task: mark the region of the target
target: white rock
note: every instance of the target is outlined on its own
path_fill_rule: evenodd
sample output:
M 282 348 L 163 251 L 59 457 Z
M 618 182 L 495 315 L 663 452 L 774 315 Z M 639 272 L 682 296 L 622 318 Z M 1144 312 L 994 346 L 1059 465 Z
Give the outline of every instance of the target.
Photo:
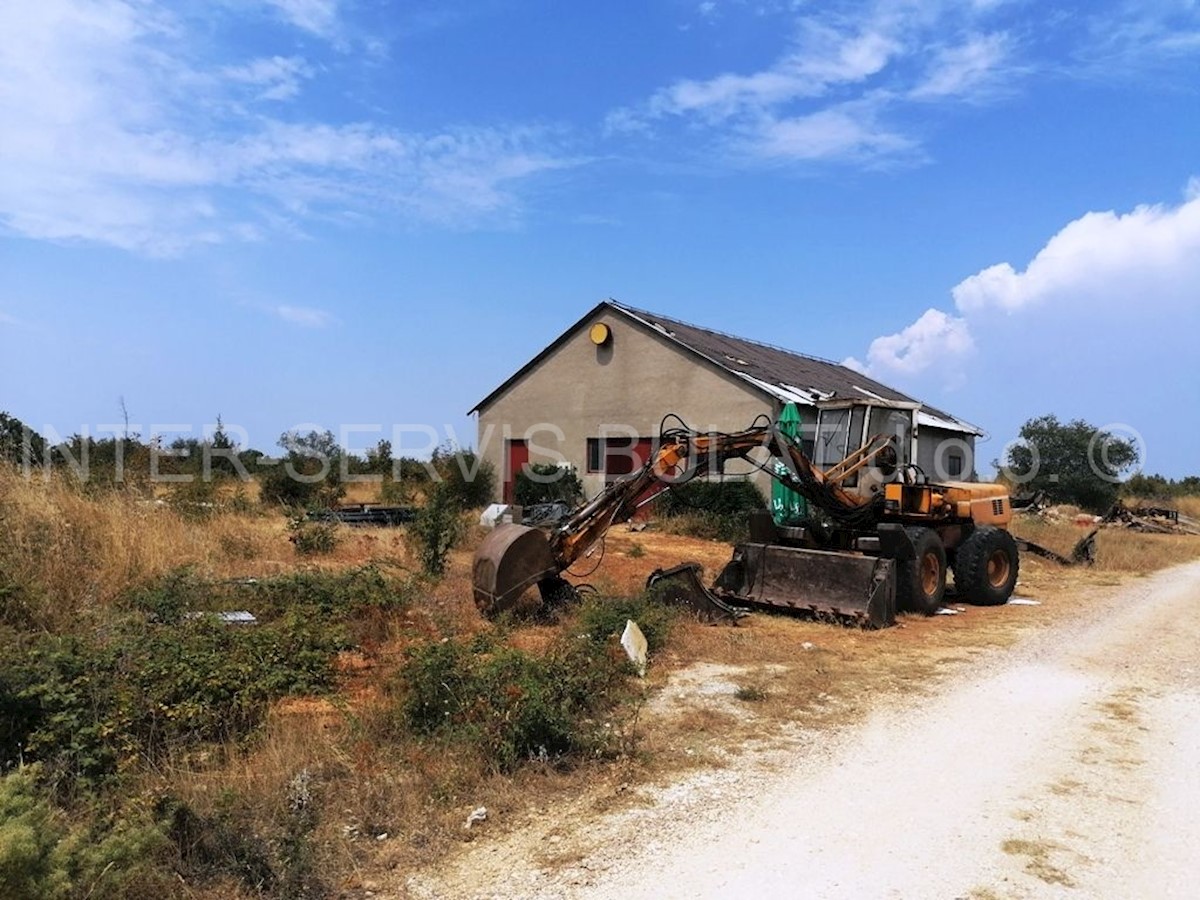
M 639 675 L 644 677 L 646 669 L 648 654 L 648 643 L 642 631 L 633 620 L 628 619 L 620 642 L 628 657 L 635 666 Z

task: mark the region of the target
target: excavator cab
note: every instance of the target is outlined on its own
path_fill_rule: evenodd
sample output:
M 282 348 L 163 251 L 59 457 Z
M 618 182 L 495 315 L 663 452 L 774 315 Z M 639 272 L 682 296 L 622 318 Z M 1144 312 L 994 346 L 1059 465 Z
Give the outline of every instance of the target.
M 891 448 L 884 458 L 874 460 L 872 465 L 850 473 L 840 481 L 843 488 L 869 500 L 882 490 L 882 485 L 893 479 L 896 473 L 907 469 L 915 459 L 916 414 L 918 407 L 916 403 L 873 399 L 826 401 L 819 404 L 811 457 L 815 465 L 824 471 L 836 471 L 839 465 L 870 446 L 872 440 L 891 439 Z

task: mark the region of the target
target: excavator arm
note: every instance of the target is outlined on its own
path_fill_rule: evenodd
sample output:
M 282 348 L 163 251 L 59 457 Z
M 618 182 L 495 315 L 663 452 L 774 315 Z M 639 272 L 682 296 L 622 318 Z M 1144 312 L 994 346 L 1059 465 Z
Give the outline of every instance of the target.
M 783 473 L 770 466 L 764 469 L 842 523 L 859 525 L 875 522 L 875 503 L 845 490 L 840 482 L 888 451 L 892 438 L 877 436 L 826 473 L 813 464 L 798 445 L 768 423 L 732 433 L 702 433 L 681 429 L 664 432 L 658 450 L 634 475 L 611 484 L 573 513 L 547 537 L 542 531 L 518 525 L 497 526 L 481 545 L 475 557 L 473 576 L 475 602 L 482 612 L 491 615 L 511 608 L 528 588 L 537 583 L 545 599 L 564 589 L 560 575 L 600 540 L 612 525 L 632 517 L 647 490 L 660 483 L 665 489 L 711 471 L 732 458 L 751 460 L 751 452 L 764 447 L 770 456 L 785 463 Z

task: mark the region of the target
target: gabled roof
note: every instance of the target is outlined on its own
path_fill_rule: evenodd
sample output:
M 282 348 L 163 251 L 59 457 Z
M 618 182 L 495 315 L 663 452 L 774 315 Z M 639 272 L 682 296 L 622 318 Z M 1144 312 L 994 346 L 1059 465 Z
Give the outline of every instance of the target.
M 921 402 L 841 364 L 707 329 L 609 300 L 600 303 L 479 403 L 471 412 L 486 406 L 552 352 L 581 326 L 590 321 L 601 311 L 608 309 L 637 325 L 660 335 L 690 354 L 701 358 L 746 382 L 759 391 L 783 402 L 793 401 L 806 406 L 833 399 L 878 399 L 918 403 Z M 979 435 L 983 434 L 982 430 L 938 409 L 922 404 L 918 414 L 919 424 Z

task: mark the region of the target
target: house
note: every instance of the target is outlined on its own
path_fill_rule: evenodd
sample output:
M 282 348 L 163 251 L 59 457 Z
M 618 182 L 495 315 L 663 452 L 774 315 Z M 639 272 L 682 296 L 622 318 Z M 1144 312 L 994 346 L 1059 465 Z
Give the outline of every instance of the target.
M 671 414 L 698 431 L 736 431 L 750 426 L 760 415 L 776 419 L 785 403 L 795 402 L 801 414 L 803 446 L 819 465 L 828 466 L 844 457 L 848 436 L 885 430 L 899 434 L 903 460 L 942 480 L 974 479 L 974 444 L 982 430 L 838 363 L 743 339 L 607 300 L 595 306 L 470 410 L 478 415 L 478 453 L 496 467 L 503 500 L 512 502 L 515 475 L 527 463 L 544 462 L 574 466 L 590 497 L 612 480 L 632 472 L 650 454 L 665 417 Z M 721 477 L 752 477 L 769 492 L 768 476 L 742 460 L 728 462 Z

